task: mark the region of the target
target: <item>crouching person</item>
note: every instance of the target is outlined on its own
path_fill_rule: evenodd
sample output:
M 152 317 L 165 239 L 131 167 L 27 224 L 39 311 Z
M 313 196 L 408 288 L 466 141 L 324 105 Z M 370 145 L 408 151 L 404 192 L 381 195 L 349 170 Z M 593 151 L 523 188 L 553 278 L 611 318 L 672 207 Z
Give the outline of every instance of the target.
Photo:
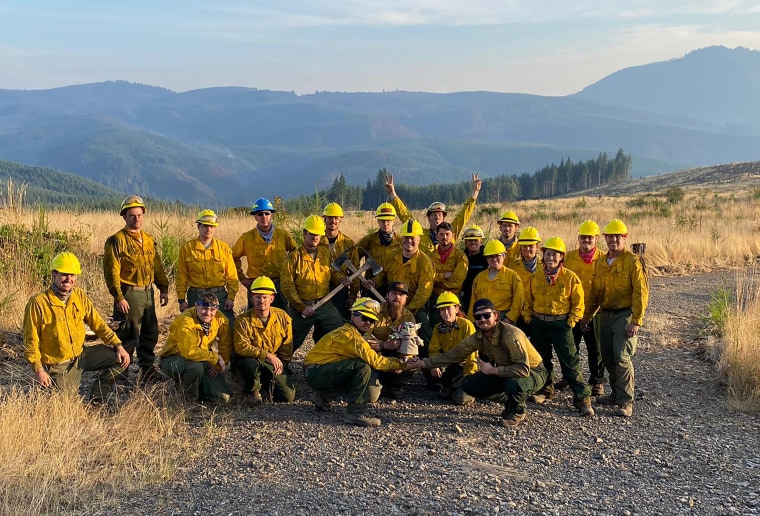
M 93 386 L 90 396 L 93 402 L 103 402 L 111 392 L 115 377 L 121 375 L 130 363 L 130 355 L 126 352 L 117 336 L 106 324 L 84 291 L 75 287 L 77 278 L 81 273 L 81 265 L 75 255 L 69 252 L 63 252 L 54 257 L 51 264 L 52 283 L 49 289 L 30 298 L 25 309 L 23 322 L 25 357 L 31 363 L 37 383 L 46 388 L 57 388 L 76 396 L 78 392 L 83 371 L 103 371 Z M 84 346 L 86 323 L 105 344 Z
M 306 379 L 310 387 L 315 391 L 312 400 L 318 410 L 323 411 L 329 410 L 333 399 L 340 394 L 346 394 L 348 405 L 344 421 L 348 424 L 374 427 L 382 424 L 379 418 L 365 416 L 371 397 L 376 399 L 376 395 L 371 394 L 371 383 L 374 379 L 373 370 L 384 371 L 406 370 L 406 365 L 396 358 L 384 357 L 373 350 L 363 335 L 369 335 L 373 325 L 377 321 L 380 307 L 379 303 L 369 298 L 360 298 L 352 305 L 350 322 L 322 337 L 305 357 L 304 362 L 307 368 Z
M 229 321 L 219 309 L 219 301 L 215 293 L 204 293 L 196 302 L 195 306 L 184 311 L 172 322 L 168 339 L 161 352 L 160 367 L 163 373 L 172 378 L 179 384 L 187 401 L 198 402 L 227 403 L 230 398 L 230 390 L 222 374 L 227 369 L 232 347 Z M 218 338 L 218 351 L 213 351 L 212 346 Z
M 462 386 L 465 393 L 476 398 L 485 398 L 505 404 L 500 420 L 501 425 L 508 427 L 518 426 L 525 418 L 527 413 L 526 402 L 527 397 L 543 387 L 548 377 L 540 356 L 522 331 L 513 326 L 498 320 L 499 314 L 492 302 L 487 299 L 480 299 L 474 302 L 472 311 L 477 331 L 446 353 L 412 363 L 410 367 L 434 368 L 459 363 L 472 353 L 478 351 L 478 372 L 463 379 Z
M 266 276 L 259 276 L 252 284 L 250 289 L 253 308 L 238 316 L 234 325 L 233 344 L 235 355 L 232 361 L 232 370 L 240 376 L 244 395 L 250 395 L 253 405 L 259 405 L 263 401 L 261 390 L 275 402 L 292 402 L 295 398 L 295 389 L 288 366 L 293 354 L 293 334 L 291 317 L 283 310 L 272 306 L 276 293 L 274 282 Z
M 449 351 L 466 338 L 476 332 L 474 326 L 468 319 L 458 316 L 460 309 L 460 302 L 458 296 L 450 292 L 443 292 L 438 296 L 435 306 L 439 313 L 441 321 L 434 327 L 428 355 L 433 358 Z M 473 352 L 460 363 L 456 363 L 445 367 L 438 367 L 431 369 L 430 374 L 434 381 L 440 381 L 443 387 L 442 395 L 457 405 L 469 404 L 474 401 L 473 397 L 465 393 L 461 385 L 465 376 L 477 372 L 477 354 Z

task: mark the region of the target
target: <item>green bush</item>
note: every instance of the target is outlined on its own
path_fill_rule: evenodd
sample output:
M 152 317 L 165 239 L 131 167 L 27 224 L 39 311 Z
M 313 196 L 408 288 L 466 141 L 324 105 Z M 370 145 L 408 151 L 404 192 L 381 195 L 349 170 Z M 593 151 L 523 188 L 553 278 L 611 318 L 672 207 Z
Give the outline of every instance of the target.
M 710 302 L 708 306 L 708 313 L 704 318 L 708 331 L 718 336 L 722 336 L 725 331 L 732 298 L 730 290 L 725 287 L 719 287 L 718 289 L 710 293 Z

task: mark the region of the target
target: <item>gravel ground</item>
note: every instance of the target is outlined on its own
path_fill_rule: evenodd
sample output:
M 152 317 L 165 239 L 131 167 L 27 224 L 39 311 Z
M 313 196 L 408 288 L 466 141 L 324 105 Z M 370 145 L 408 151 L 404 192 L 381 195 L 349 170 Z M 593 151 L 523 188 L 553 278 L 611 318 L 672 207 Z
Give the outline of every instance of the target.
M 182 467 L 170 482 L 153 485 L 140 495 L 134 494 L 97 514 L 351 514 L 491 514 L 498 513 L 581 514 L 760 514 L 760 417 L 728 411 L 712 365 L 700 359 L 696 350 L 700 314 L 704 314 L 711 290 L 734 281 L 734 273 L 725 271 L 696 276 L 651 278 L 651 313 L 657 327 L 644 332 L 636 356 L 637 398 L 632 419 L 612 417 L 612 408 L 597 406 L 597 417 L 579 419 L 566 390 L 545 406 L 530 406 L 528 419 L 514 430 L 496 425 L 501 406 L 483 401 L 468 407 L 453 407 L 427 391 L 419 373 L 401 402 L 381 401 L 373 411 L 384 422 L 380 428 L 355 428 L 343 424 L 344 403 L 327 414 L 314 411 L 299 360 L 293 362 L 299 392 L 295 404 L 252 407 L 237 402 L 213 415 L 221 436 L 206 460 Z

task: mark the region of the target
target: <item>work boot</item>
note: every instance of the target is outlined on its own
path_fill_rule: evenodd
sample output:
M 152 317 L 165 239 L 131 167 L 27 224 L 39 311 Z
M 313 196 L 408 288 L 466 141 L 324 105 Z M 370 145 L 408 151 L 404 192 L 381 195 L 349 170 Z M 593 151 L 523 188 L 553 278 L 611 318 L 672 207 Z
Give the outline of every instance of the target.
M 368 417 L 362 414 L 356 414 L 346 413 L 344 420 L 345 423 L 357 426 L 366 427 L 376 427 L 381 425 L 380 419 L 372 417 Z
M 540 394 L 541 394 L 545 396 L 546 400 L 551 400 L 553 397 L 555 393 L 554 385 L 552 384 L 547 384 L 540 392 L 539 390 Z
M 574 402 L 574 406 L 578 409 L 581 417 L 587 417 L 594 416 L 595 412 L 592 406 L 589 398 L 584 398 L 584 399 Z
M 502 413 L 500 421 L 500 424 L 505 427 L 515 427 L 519 425 L 526 417 L 526 412 L 519 413 L 511 412 L 509 413 Z
M 251 392 L 251 403 L 253 406 L 257 406 L 262 404 L 263 403 L 263 399 L 260 392 L 257 390 L 255 390 Z
M 313 402 L 315 406 L 318 411 L 329 411 L 332 407 L 331 401 L 324 396 L 318 391 L 314 391 L 312 395 L 311 401 Z
M 617 405 L 617 401 L 616 397 L 614 393 L 612 393 L 606 396 L 597 398 L 596 402 L 597 404 L 606 405 Z
M 604 384 L 599 383 L 601 384 L 595 384 L 592 386 L 591 395 L 596 397 L 597 396 L 604 396 L 605 392 L 604 388 Z
M 627 403 L 621 406 L 618 406 L 614 413 L 615 416 L 626 417 L 632 417 L 633 411 L 633 403 Z
M 568 388 L 569 387 L 569 383 L 566 379 L 562 378 L 564 379 L 558 381 L 554 383 L 554 387 L 556 390 L 560 390 L 560 391 Z
M 529 396 L 528 396 L 527 400 L 532 403 L 541 404 L 541 405 L 546 403 L 547 399 L 545 395 L 540 393 L 536 393 Z

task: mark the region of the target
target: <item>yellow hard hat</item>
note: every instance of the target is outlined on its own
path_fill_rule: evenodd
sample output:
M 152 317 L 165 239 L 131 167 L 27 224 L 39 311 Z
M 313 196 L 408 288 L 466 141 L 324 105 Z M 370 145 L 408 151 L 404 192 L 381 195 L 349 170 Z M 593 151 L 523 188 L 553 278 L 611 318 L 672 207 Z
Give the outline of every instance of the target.
M 81 275 L 81 265 L 77 257 L 72 252 L 61 252 L 54 257 L 51 262 L 51 270 L 53 270 L 63 274 L 70 274 Z
M 499 223 L 504 222 L 511 222 L 516 224 L 519 225 L 520 223 L 519 219 L 515 212 L 511 211 L 507 211 L 502 214 L 498 220 Z
M 544 241 L 542 247 L 542 251 L 548 249 L 560 252 L 566 254 L 567 250 L 564 241 L 560 237 L 551 237 Z
M 326 228 L 324 220 L 318 215 L 310 215 L 303 220 L 301 227 L 301 229 L 305 230 L 313 234 L 323 236 L 325 235 L 325 230 Z
M 626 225 L 622 221 L 618 219 L 613 219 L 606 225 L 602 231 L 603 234 L 608 235 L 628 235 L 628 229 Z
M 463 240 L 469 240 L 484 239 L 484 233 L 482 229 L 477 225 L 473 225 L 465 230 L 463 234 Z
M 588 219 L 581 223 L 578 230 L 578 234 L 582 236 L 598 236 L 600 233 L 600 229 L 598 225 L 594 220 Z
M 430 213 L 437 212 L 441 212 L 446 216 L 447 214 L 446 207 L 444 203 L 436 201 L 430 204 L 426 211 L 426 215 L 430 215 Z
M 344 213 L 341 207 L 338 203 L 332 202 L 327 204 L 324 209 L 322 214 L 323 216 L 338 217 L 343 217 Z
M 376 321 L 378 320 L 378 315 L 380 311 L 380 304 L 375 300 L 368 297 L 363 297 L 356 300 L 350 308 L 351 312 L 358 312 Z
M 376 210 L 375 217 L 380 220 L 394 220 L 396 217 L 396 211 L 394 207 L 389 203 L 381 203 Z
M 277 291 L 273 282 L 269 277 L 264 276 L 260 276 L 253 281 L 250 288 L 250 292 L 254 294 L 276 294 Z
M 137 195 L 128 195 L 123 201 L 121 205 L 120 212 L 122 216 L 127 209 L 135 207 L 139 207 L 143 208 L 144 213 L 146 209 L 143 199 Z
M 401 230 L 401 237 L 418 236 L 423 236 L 423 231 L 422 226 L 416 221 L 411 219 L 403 223 Z
M 498 255 L 506 252 L 506 248 L 502 242 L 497 239 L 492 239 L 486 243 L 484 250 L 484 256 L 489 256 Z
M 444 308 L 444 307 L 460 305 L 461 303 L 457 295 L 451 292 L 445 291 L 437 297 L 435 308 Z
M 537 229 L 533 227 L 529 226 L 520 231 L 518 238 L 519 245 L 528 245 L 535 244 L 541 241 L 540 235 Z
M 216 227 L 219 225 L 218 221 L 217 216 L 213 210 L 209 209 L 205 209 L 199 213 L 195 222 L 199 224 Z

